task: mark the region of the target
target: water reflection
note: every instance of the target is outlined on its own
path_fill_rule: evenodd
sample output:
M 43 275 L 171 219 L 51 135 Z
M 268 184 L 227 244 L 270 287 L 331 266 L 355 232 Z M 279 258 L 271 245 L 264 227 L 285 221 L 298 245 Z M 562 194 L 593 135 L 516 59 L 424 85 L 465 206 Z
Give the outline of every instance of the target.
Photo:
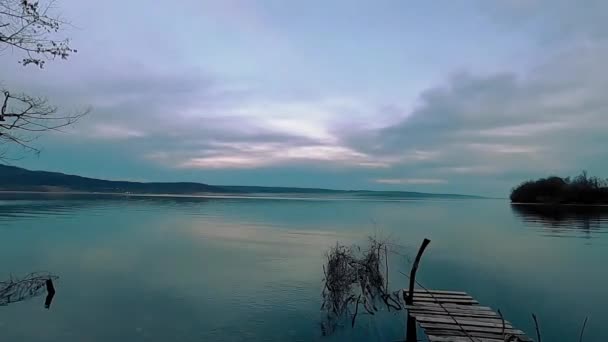
M 93 209 L 90 214 L 103 214 L 108 211 L 124 208 L 128 206 L 132 209 L 136 207 L 146 208 L 151 205 L 164 207 L 169 209 L 176 208 L 186 211 L 198 208 L 210 199 L 201 197 L 169 196 L 134 196 L 115 194 L 45 193 L 0 193 L 0 222 L 5 221 L 11 222 L 16 219 L 36 219 L 41 217 L 58 216 L 69 216 L 78 211 L 85 209 Z
M 360 315 L 354 329 L 344 329 L 334 336 L 322 337 L 319 331 L 322 267 L 325 252 L 338 241 L 347 245 L 359 244 L 372 233 L 391 237 L 392 242 L 408 245 L 428 236 L 435 242 L 419 274 L 421 283 L 439 289 L 466 290 L 486 305 L 501 309 L 515 325 L 528 332 L 535 331 L 530 324 L 530 311 L 542 318 L 543 338 L 548 341 L 560 341 L 562 336 L 578 336 L 584 316 L 603 317 L 608 297 L 605 287 L 608 280 L 605 268 L 607 235 L 596 234 L 608 230 L 608 222 L 598 225 L 594 216 L 585 215 L 593 240 L 545 238 L 551 233 L 566 237 L 584 232 L 584 219 L 557 214 L 546 217 L 509 207 L 508 201 L 475 200 L 406 202 L 238 199 L 72 195 L 4 197 L 0 195 L 0 281 L 31 270 L 50 270 L 62 276 L 50 312 L 41 309 L 46 291 L 37 298 L 0 308 L 0 341 L 194 341 L 391 341 L 404 338 L 405 320 L 401 312 L 383 311 L 373 315 Z M 591 319 L 585 334 L 585 341 L 608 341 L 605 330 Z M 395 288 L 408 283 L 397 271 L 390 279 Z M 408 266 L 405 260 L 395 257 L 393 270 Z M 577 223 L 565 233 L 553 226 L 570 225 L 568 218 Z M 542 228 L 529 229 L 532 223 Z M 27 322 L 36 322 L 35 330 Z
M 546 205 L 526 205 L 512 204 L 511 207 L 514 213 L 522 219 L 527 225 L 551 231 L 552 235 L 566 234 L 579 236 L 583 232 L 583 237 L 592 238 L 593 234 L 604 233 L 608 231 L 608 206 L 568 206 Z

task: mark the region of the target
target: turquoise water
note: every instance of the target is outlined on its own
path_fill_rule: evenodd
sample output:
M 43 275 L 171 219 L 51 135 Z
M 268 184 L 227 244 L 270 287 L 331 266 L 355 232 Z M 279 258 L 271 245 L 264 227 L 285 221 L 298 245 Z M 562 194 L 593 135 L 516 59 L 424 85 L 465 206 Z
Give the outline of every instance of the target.
M 429 288 L 467 291 L 483 303 L 499 310 L 518 327 L 533 334 L 532 313 L 538 315 L 544 341 L 577 341 L 583 319 L 590 316 L 584 341 L 608 341 L 606 310 L 608 306 L 608 209 L 584 210 L 557 213 L 532 207 L 516 209 L 503 200 L 421 200 L 407 201 L 159 198 L 68 196 L 41 197 L 4 195 L 0 201 L 0 280 L 40 270 L 52 272 L 60 277 L 55 283 L 57 293 L 49 311 L 43 308 L 44 296 L 0 307 L 0 341 L 393 341 L 404 337 L 404 313 L 383 312 L 376 316 L 360 315 L 355 329 L 343 328 L 330 337 L 322 337 L 319 329 L 322 268 L 325 250 L 337 241 L 349 244 L 363 241 L 372 233 L 403 245 L 407 254 L 414 255 L 423 237 L 433 240 L 423 258 L 418 279 Z M 390 280 L 393 288 L 405 287 L 408 280 L 397 272 L 410 270 L 409 258 L 392 255 Z

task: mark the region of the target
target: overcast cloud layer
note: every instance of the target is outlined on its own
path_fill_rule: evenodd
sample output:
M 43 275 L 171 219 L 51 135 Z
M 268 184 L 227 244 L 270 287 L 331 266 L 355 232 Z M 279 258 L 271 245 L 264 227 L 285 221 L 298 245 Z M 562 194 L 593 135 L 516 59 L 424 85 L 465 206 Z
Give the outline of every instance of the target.
M 44 150 L 39 157 L 29 156 L 15 163 L 20 166 L 115 179 L 197 181 L 218 184 L 275 185 L 471 193 L 501 196 L 523 179 L 557 173 L 565 176 L 586 169 L 601 176 L 608 176 L 608 96 L 608 72 L 603 64 L 608 60 L 608 5 L 601 1 L 588 1 L 585 7 L 569 1 L 520 1 L 442 3 L 387 1 L 352 2 L 216 1 L 181 1 L 177 4 L 136 1 L 88 1 L 62 0 L 57 3 L 59 13 L 75 25 L 69 32 L 79 53 L 67 62 L 48 63 L 45 71 L 19 67 L 17 56 L 6 50 L 0 58 L 3 66 L 2 86 L 46 96 L 67 111 L 91 105 L 94 113 L 65 133 L 41 137 L 36 144 Z

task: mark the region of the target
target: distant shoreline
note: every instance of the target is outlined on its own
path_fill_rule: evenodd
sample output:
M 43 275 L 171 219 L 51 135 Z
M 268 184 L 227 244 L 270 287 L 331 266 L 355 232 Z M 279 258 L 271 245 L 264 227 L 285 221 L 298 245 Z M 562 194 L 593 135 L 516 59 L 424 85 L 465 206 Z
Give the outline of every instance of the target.
M 409 197 L 405 196 L 400 198 L 387 196 L 388 197 L 376 196 L 355 196 L 345 197 L 338 194 L 314 193 L 266 193 L 254 194 L 224 193 L 220 194 L 216 193 L 186 194 L 160 194 L 105 192 L 64 191 L 30 191 L 8 190 L 0 190 L 0 195 L 5 194 L 21 194 L 44 195 L 95 195 L 125 197 L 148 197 L 171 198 L 206 198 L 229 199 L 260 199 L 275 200 L 279 199 L 288 200 L 325 200 L 329 201 L 333 200 L 352 201 L 400 202 L 421 200 L 430 201 L 449 201 L 473 199 L 487 199 L 480 197 Z
M 268 186 L 215 185 L 193 182 L 148 182 L 116 181 L 84 177 L 55 172 L 39 171 L 33 171 L 13 166 L 0 165 L 0 191 L 4 192 L 25 193 L 103 194 L 116 195 L 178 196 L 215 197 L 238 196 L 257 197 L 261 195 L 268 196 L 289 196 L 296 197 L 307 196 L 373 198 L 385 199 L 436 198 L 484 198 L 479 196 L 459 194 L 429 193 L 411 191 L 389 190 L 346 190 L 294 187 Z

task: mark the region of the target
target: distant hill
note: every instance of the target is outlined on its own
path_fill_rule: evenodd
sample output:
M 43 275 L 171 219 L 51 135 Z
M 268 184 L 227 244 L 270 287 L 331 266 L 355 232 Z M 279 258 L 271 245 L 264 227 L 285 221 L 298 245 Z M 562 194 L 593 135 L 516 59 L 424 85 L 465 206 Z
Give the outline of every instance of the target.
M 146 182 L 114 181 L 97 179 L 65 174 L 56 172 L 38 171 L 33 171 L 13 166 L 0 165 L 0 191 L 66 192 L 130 193 L 135 194 L 177 194 L 184 195 L 217 194 L 252 195 L 288 194 L 295 195 L 314 195 L 380 198 L 481 198 L 476 196 L 449 194 L 434 194 L 415 192 L 393 191 L 339 190 L 308 188 L 283 187 L 245 186 L 220 186 L 190 182 Z
M 12 166 L 0 165 L 0 190 L 5 191 L 32 191 L 55 192 L 61 191 L 82 192 L 98 192 L 121 193 L 129 192 L 134 193 L 150 194 L 154 193 L 159 194 L 183 194 L 206 193 L 221 193 L 227 191 L 219 187 L 198 183 L 181 182 L 175 183 L 150 183 L 123 181 L 113 181 L 90 178 L 54 172 L 38 171 L 34 171 Z

